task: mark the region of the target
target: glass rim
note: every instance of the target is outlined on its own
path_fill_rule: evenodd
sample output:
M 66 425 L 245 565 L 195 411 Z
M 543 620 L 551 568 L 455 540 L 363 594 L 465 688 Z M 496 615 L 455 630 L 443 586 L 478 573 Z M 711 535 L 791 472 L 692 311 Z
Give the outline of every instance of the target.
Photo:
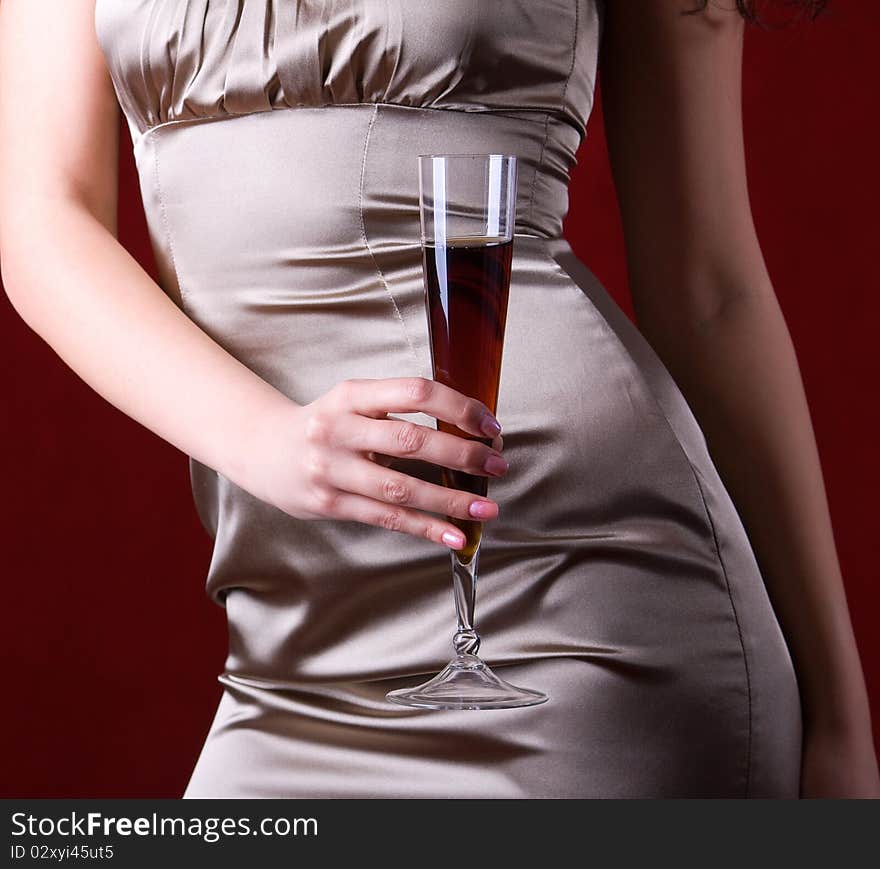
M 454 158 L 458 157 L 467 158 L 475 158 L 498 157 L 509 159 L 517 159 L 518 155 L 514 154 L 490 153 L 448 153 L 426 154 L 418 154 L 417 159 L 438 158 Z

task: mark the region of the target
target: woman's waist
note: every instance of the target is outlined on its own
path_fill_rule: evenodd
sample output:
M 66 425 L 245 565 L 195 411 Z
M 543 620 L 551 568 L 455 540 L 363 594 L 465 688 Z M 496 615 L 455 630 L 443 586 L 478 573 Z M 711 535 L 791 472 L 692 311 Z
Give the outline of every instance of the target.
M 170 122 L 151 129 L 138 142 L 136 151 L 143 200 L 155 253 L 186 282 L 189 271 L 210 268 L 222 273 L 225 267 L 268 260 L 306 265 L 319 261 L 345 262 L 417 247 L 420 237 L 418 154 L 429 153 L 507 153 L 519 156 L 516 233 L 548 238 L 559 238 L 568 204 L 568 173 L 577 143 L 566 126 L 547 125 L 541 113 L 501 114 L 494 112 L 431 109 L 375 104 L 288 108 L 222 118 Z

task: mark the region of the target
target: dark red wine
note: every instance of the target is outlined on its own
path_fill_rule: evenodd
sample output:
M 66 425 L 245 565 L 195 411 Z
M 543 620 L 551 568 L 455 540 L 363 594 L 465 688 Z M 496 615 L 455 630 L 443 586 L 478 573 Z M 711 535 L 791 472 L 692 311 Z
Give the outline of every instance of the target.
M 424 244 L 423 261 L 434 379 L 482 402 L 495 414 L 497 405 L 513 249 L 513 240 L 470 237 L 449 239 L 445 245 Z M 489 477 L 469 474 L 460 470 L 442 468 L 443 485 L 486 497 Z M 447 516 L 466 536 L 464 549 L 456 550 L 464 561 L 472 557 L 481 538 L 482 524 L 479 520 L 466 520 Z M 474 436 L 443 420 L 437 420 L 438 430 L 491 445 L 492 438 Z

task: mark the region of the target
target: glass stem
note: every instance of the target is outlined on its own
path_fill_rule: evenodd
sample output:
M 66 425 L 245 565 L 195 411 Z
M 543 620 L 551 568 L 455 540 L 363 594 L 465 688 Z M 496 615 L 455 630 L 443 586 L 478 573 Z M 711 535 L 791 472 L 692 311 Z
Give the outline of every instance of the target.
M 452 641 L 457 655 L 477 655 L 480 645 L 480 638 L 474 627 L 475 596 L 480 548 L 479 542 L 473 555 L 467 562 L 462 562 L 457 551 L 451 550 L 454 594 L 458 623 L 458 629 Z

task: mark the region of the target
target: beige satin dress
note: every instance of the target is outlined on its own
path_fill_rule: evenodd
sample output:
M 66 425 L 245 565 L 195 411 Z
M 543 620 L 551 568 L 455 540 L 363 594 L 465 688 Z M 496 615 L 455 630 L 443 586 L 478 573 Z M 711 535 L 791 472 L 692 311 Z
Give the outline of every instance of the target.
M 426 680 L 450 659 L 455 622 L 449 552 L 439 544 L 352 521 L 298 521 L 191 459 L 192 490 L 201 520 L 215 542 L 206 582 L 208 596 L 227 611 L 230 650 L 219 680 L 225 689 L 184 797 L 796 797 L 802 720 L 791 660 L 740 518 L 711 460 L 699 424 L 661 360 L 560 234 L 568 205 L 567 181 L 592 105 L 603 16 L 602 0 L 96 0 L 96 31 L 133 140 L 145 210 L 163 288 L 197 324 L 236 357 L 299 404 L 311 402 L 344 378 L 432 376 L 420 257 L 416 154 L 496 151 L 520 156 L 514 255 L 498 409 L 510 471 L 489 483 L 501 517 L 486 525 L 476 601 L 482 654 L 502 677 L 550 694 L 540 707 L 488 711 L 430 711 L 395 706 L 384 699 L 388 690 Z M 399 459 L 394 467 L 439 484 L 438 467 Z M 421 413 L 398 417 L 435 425 Z

